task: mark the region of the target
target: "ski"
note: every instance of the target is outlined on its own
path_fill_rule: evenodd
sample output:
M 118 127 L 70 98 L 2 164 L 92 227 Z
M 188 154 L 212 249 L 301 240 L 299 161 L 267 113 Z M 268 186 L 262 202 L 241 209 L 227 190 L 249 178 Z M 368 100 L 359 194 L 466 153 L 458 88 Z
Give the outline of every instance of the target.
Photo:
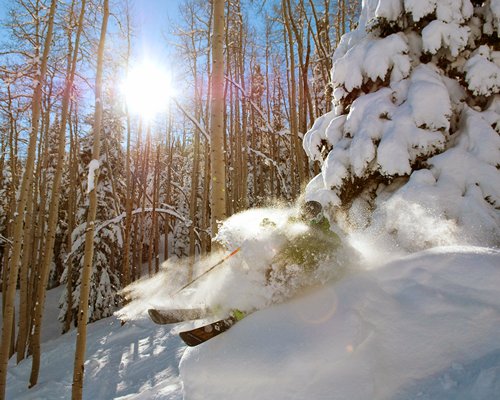
M 234 316 L 230 316 L 230 317 L 222 319 L 212 323 L 187 331 L 181 332 L 180 331 L 179 335 L 186 345 L 191 347 L 196 346 L 205 342 L 230 329 L 238 320 Z
M 172 324 L 192 320 L 200 319 L 208 317 L 212 314 L 209 309 L 205 308 L 189 308 L 187 309 L 148 309 L 149 316 L 154 323 L 162 325 L 165 324 Z

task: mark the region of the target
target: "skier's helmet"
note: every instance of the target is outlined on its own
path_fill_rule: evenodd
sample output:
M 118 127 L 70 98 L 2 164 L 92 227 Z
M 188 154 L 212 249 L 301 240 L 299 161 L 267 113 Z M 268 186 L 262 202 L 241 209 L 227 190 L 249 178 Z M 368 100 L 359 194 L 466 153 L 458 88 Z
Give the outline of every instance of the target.
M 322 212 L 322 206 L 319 202 L 315 201 L 308 201 L 302 206 L 301 211 L 301 218 L 305 220 L 309 220 L 314 219 Z

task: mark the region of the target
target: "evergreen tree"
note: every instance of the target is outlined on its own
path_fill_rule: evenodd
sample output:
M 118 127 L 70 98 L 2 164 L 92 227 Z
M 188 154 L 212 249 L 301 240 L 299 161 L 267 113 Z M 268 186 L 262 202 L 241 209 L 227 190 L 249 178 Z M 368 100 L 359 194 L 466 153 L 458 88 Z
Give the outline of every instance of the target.
M 255 64 L 251 72 L 250 88 L 249 99 L 251 103 L 250 124 L 248 131 L 252 162 L 249 169 L 248 179 L 250 206 L 256 206 L 263 203 L 264 197 L 264 186 L 270 175 L 269 168 L 266 168 L 265 161 L 260 158 L 267 152 L 266 139 L 266 133 L 268 136 L 270 132 L 266 132 L 265 123 L 261 115 L 257 112 L 255 108 L 262 109 L 263 98 L 265 89 L 265 81 L 259 64 Z M 263 174 L 264 170 L 268 173 Z
M 171 219 L 171 234 L 169 238 L 169 242 L 170 256 L 181 258 L 189 256 L 189 224 L 185 222 L 189 220 L 190 209 L 189 211 L 188 195 L 191 191 L 191 184 L 190 173 L 192 169 L 192 156 L 193 146 L 187 147 L 183 146 L 178 142 L 174 147 L 174 152 L 172 160 L 172 167 L 173 173 L 172 180 L 174 183 L 174 189 L 171 196 L 171 205 L 175 211 L 177 218 Z
M 468 229 L 471 236 L 497 245 L 500 241 L 500 175 L 498 171 L 500 156 L 500 96 L 500 63 L 494 52 L 498 49 L 499 11 L 494 1 L 476 2 L 465 0 L 436 1 L 432 0 L 371 0 L 364 2 L 359 28 L 343 36 L 333 58 L 332 79 L 335 110 L 319 118 L 305 137 L 304 144 L 310 158 L 322 162 L 322 171 L 308 186 L 307 195 L 335 209 L 338 217 L 345 215 L 349 224 L 369 225 L 374 210 L 385 214 L 385 228 L 395 233 L 405 246 L 412 247 L 412 236 L 403 234 L 403 226 L 393 213 L 400 210 L 401 200 L 415 204 L 422 210 L 433 209 L 451 224 Z M 420 224 L 418 213 L 406 218 L 406 227 Z M 422 195 L 424 186 L 434 194 L 431 199 Z M 390 199 L 381 210 L 378 199 Z M 366 218 L 355 218 L 362 210 Z
M 121 257 L 123 242 L 122 233 L 120 224 L 111 222 L 123 211 L 124 199 L 124 185 L 120 174 L 116 171 L 124 171 L 124 156 L 120 145 L 123 131 L 120 115 L 105 109 L 103 117 L 103 129 L 100 136 L 102 149 L 97 187 L 97 207 L 94 258 L 90 289 L 89 306 L 89 321 L 95 321 L 111 315 L 119 304 L 121 300 L 118 292 L 121 288 L 120 279 Z M 81 280 L 81 271 L 84 253 L 84 243 L 88 206 L 88 197 L 79 193 L 77 201 L 78 206 L 76 218 L 76 227 L 72 233 L 73 246 L 71 250 L 73 266 L 71 276 L 67 276 L 68 267 L 67 265 L 62 280 L 73 279 L 73 291 L 72 295 L 73 319 L 76 323 L 76 318 Z M 80 184 L 86 194 L 88 167 L 92 157 L 93 135 L 90 134 L 81 139 L 79 175 Z M 63 322 L 67 309 L 67 295 L 66 291 L 60 301 L 61 310 L 59 318 Z

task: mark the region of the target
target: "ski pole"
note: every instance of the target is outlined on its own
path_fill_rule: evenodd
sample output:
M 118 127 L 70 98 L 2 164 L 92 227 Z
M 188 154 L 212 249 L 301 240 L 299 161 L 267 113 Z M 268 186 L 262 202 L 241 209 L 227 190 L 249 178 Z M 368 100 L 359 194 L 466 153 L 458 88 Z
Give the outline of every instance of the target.
M 173 295 L 177 294 L 186 288 L 208 273 L 228 259 L 238 253 L 241 249 L 241 247 L 238 247 L 229 254 L 227 255 L 218 262 L 203 273 L 197 277 L 187 284 L 182 287 L 177 291 Z

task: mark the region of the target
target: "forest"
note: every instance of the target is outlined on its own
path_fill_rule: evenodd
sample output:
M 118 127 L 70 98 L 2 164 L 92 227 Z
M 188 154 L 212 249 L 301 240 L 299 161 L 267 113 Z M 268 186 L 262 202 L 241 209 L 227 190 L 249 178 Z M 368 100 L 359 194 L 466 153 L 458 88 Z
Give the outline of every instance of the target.
M 181 18 L 173 23 L 163 44 L 174 47 L 172 55 L 178 61 L 172 81 L 182 82 L 164 109 L 153 115 L 136 111 L 123 94 L 123 82 L 143 60 L 133 59 L 131 46 L 138 28 L 133 11 L 142 5 L 138 2 L 18 0 L 7 3 L 0 46 L 0 257 L 4 322 L 1 372 L 5 375 L 5 360 L 15 353 L 18 363 L 29 354 L 34 360 L 31 386 L 37 382 L 41 326 L 46 290 L 63 284 L 67 288 L 60 302 L 61 332 L 79 323 L 79 301 L 86 290 L 89 323 L 111 315 L 124 302 L 120 291 L 130 283 L 159 270 L 162 259 L 194 257 L 209 252 L 217 227 L 216 221 L 250 207 L 279 203 L 292 204 L 319 167 L 308 162 L 300 141 L 317 117 L 331 110 L 331 56 L 343 33 L 353 28 L 360 11 L 360 1 L 274 1 L 258 2 L 234 0 L 224 3 L 223 64 L 223 166 L 225 194 L 224 208 L 214 220 L 211 202 L 210 114 L 214 17 L 212 2 L 189 0 L 179 4 Z M 13 304 L 16 287 L 19 293 L 19 303 Z M 87 242 L 93 240 L 93 259 Z M 13 319 L 15 306 L 18 319 Z
M 77 329 L 72 398 L 82 398 L 87 325 L 112 315 L 129 302 L 125 288 L 161 272 L 165 265 L 179 265 L 178 275 L 185 283 L 194 280 L 196 261 L 221 249 L 219 228 L 230 217 L 255 208 L 296 207 L 307 199 L 319 202 L 335 228 L 361 255 L 366 248 L 359 244 L 370 234 L 373 248 L 393 242 L 392 251 L 415 252 L 442 245 L 466 244 L 498 248 L 500 241 L 500 134 L 500 72 L 499 41 L 500 9 L 496 0 L 421 0 L 195 0 L 175 1 L 175 20 L 168 20 L 156 37 L 169 59 L 162 62 L 140 50 L 141 21 L 138 12 L 146 1 L 74 0 L 4 0 L 0 34 L 0 274 L 3 318 L 0 357 L 0 399 L 5 395 L 8 360 L 32 359 L 30 387 L 36 386 L 40 372 L 42 323 L 49 289 L 63 288 L 58 307 L 61 334 Z

